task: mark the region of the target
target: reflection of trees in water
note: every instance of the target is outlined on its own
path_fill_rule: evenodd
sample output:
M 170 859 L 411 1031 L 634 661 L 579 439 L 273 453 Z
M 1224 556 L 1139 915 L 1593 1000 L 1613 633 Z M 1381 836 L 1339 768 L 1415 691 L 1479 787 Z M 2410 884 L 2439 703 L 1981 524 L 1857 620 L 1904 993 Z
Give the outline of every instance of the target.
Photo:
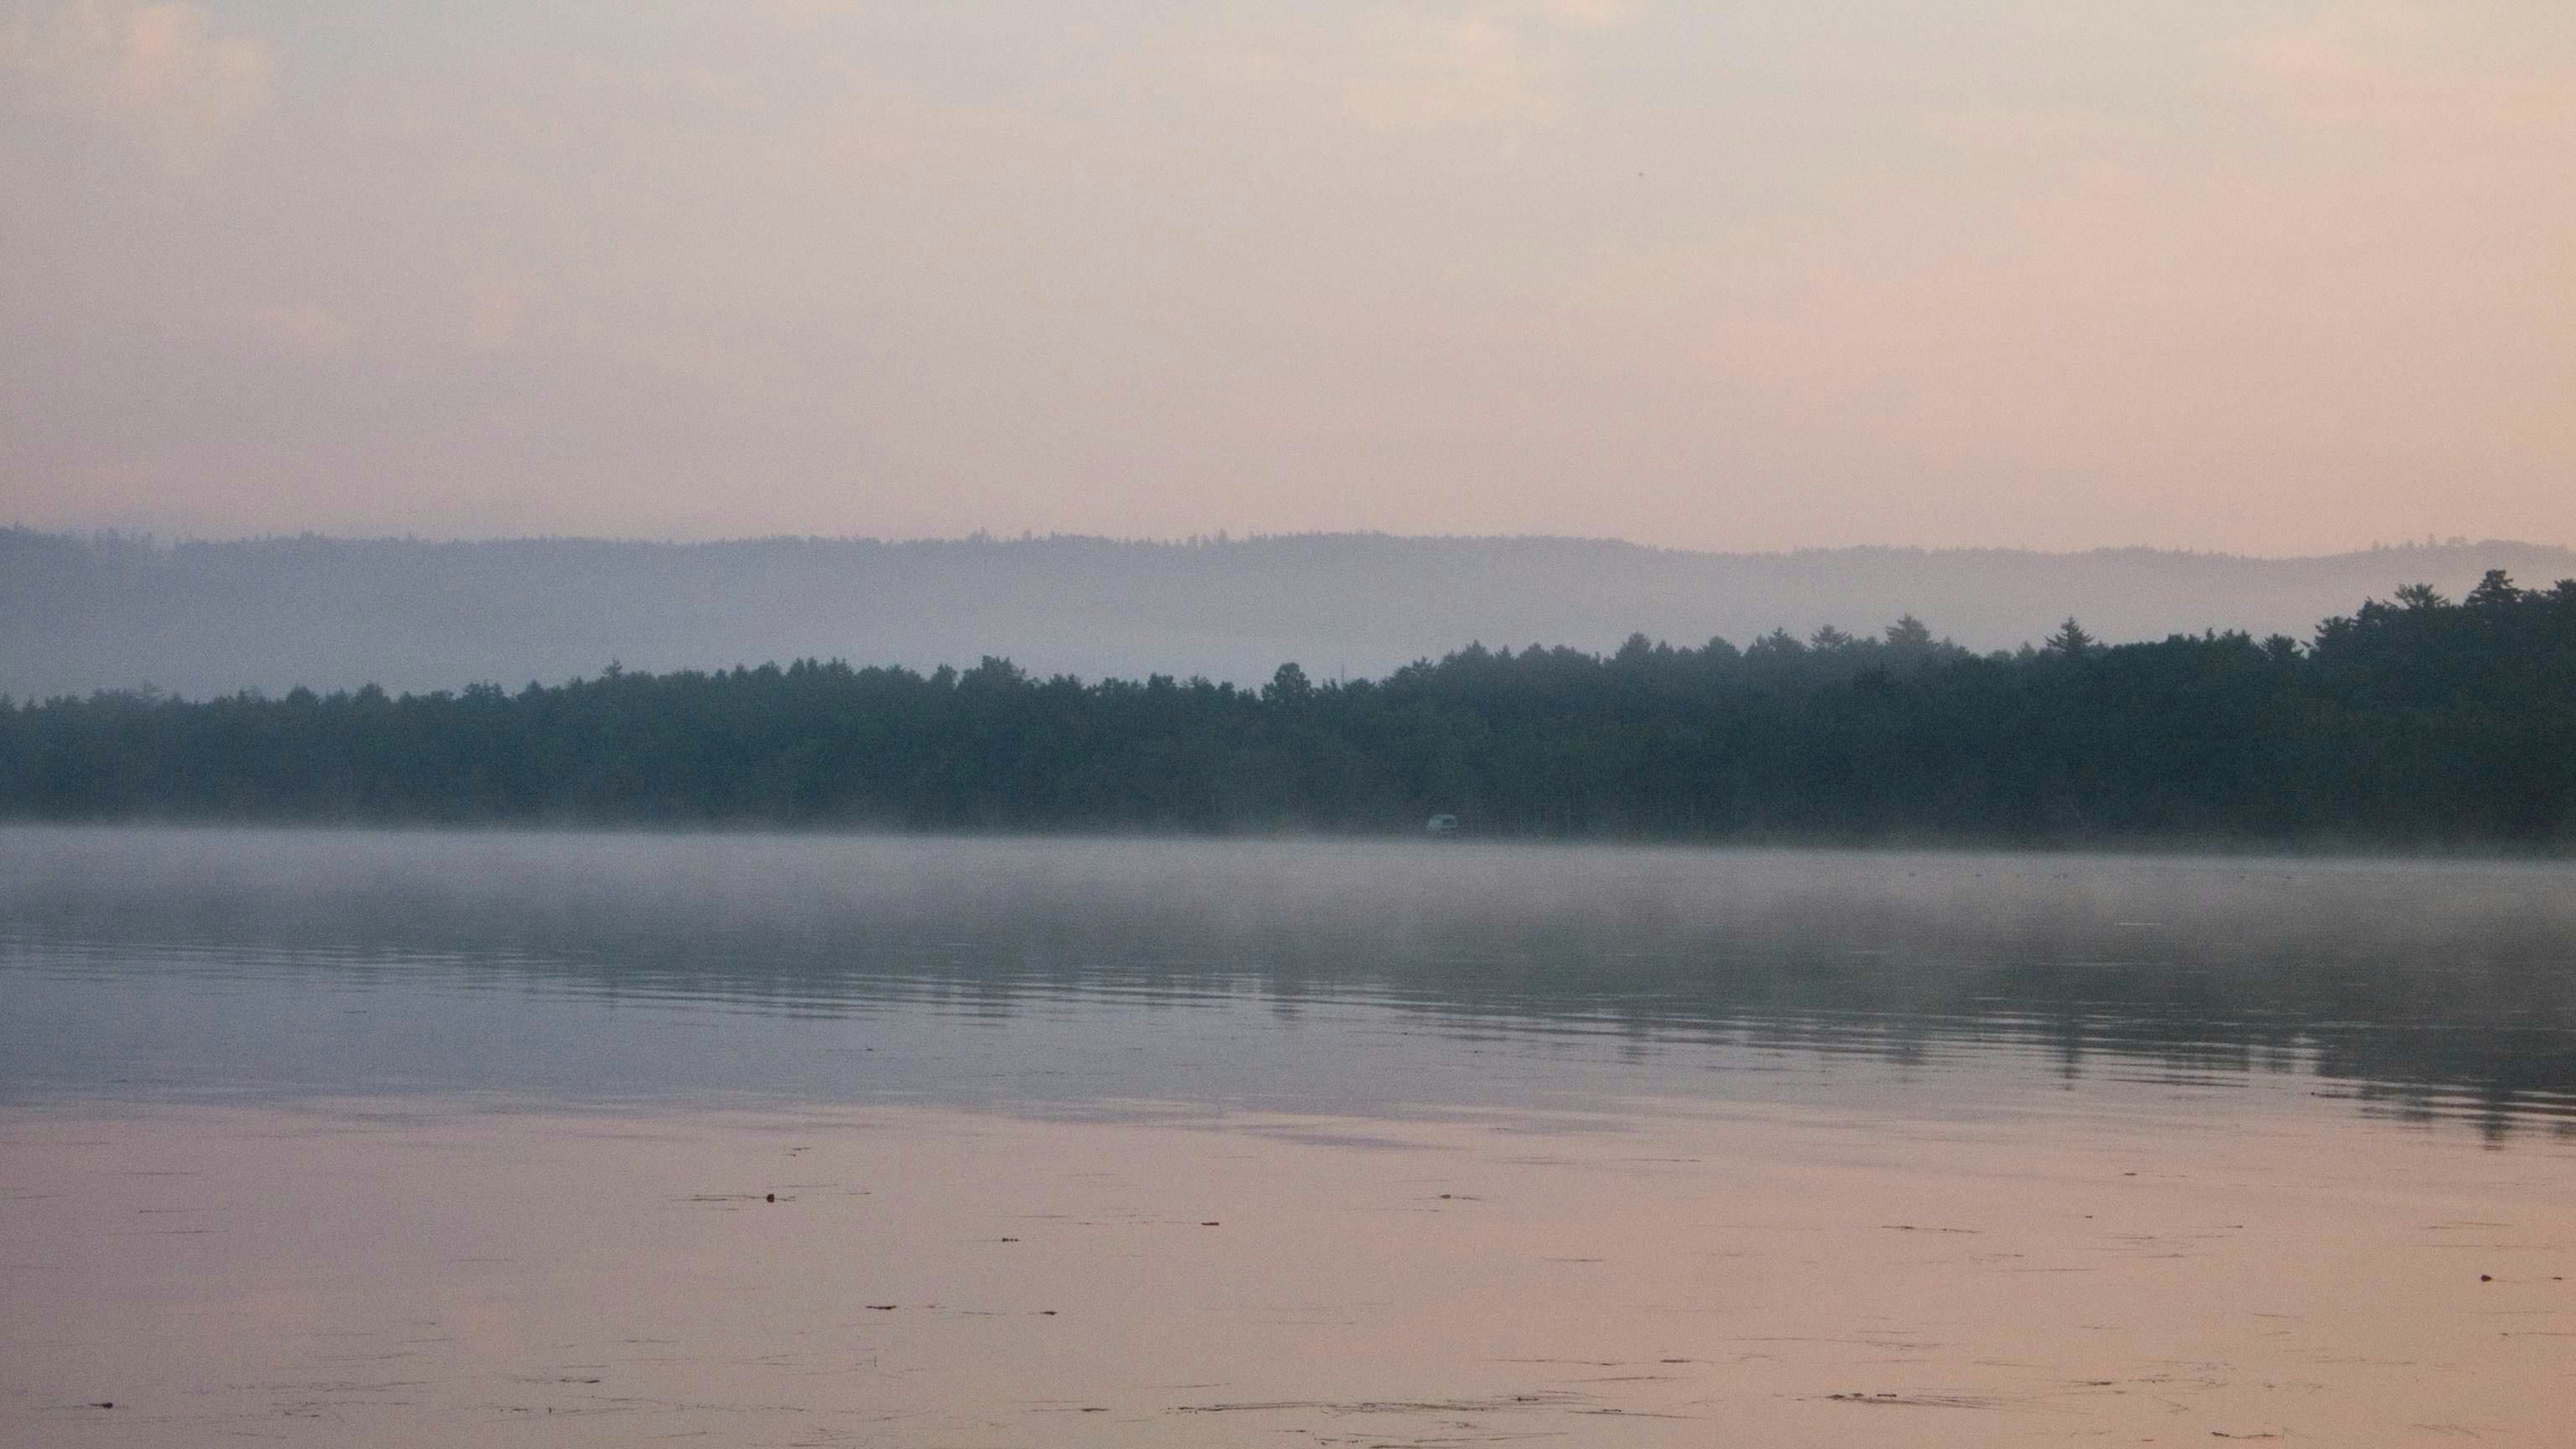
M 781 1015 L 922 1011 L 991 1018 L 1112 1003 L 1164 1008 L 1257 1003 L 1286 1019 L 1351 1007 L 1392 1011 L 1438 1034 L 1606 1036 L 1643 1055 L 1703 1044 L 1914 1065 L 1978 1053 L 2026 1053 L 2066 1074 L 2144 1066 L 2179 1079 L 2312 1070 L 2373 1112 L 2471 1118 L 2499 1134 L 2519 1123 L 2576 1121 L 2576 871 L 2546 866 L 2302 865 L 2090 858 L 752 838 L 335 836 L 264 837 L 248 863 L 129 849 L 120 869 L 59 872 L 39 890 L 0 894 L 0 915 L 54 936 L 192 942 L 232 954 L 282 953 L 344 973 L 438 973 L 616 1001 L 682 1000 Z

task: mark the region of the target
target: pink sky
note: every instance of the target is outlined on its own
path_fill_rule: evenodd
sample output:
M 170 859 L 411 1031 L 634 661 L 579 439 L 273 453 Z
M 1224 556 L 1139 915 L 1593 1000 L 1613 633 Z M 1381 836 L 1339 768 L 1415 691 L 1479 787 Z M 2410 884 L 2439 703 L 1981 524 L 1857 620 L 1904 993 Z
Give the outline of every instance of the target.
M 651 536 L 1340 530 L 1576 533 L 1718 549 L 1849 543 L 2163 545 L 2296 554 L 2434 534 L 2576 540 L 2576 7 L 2549 3 L 2036 5 L 2017 1 L 1680 5 L 1633 0 L 1275 5 L 462 4 L 390 16 L 291 4 L 26 0 L 0 21 L 0 522 L 222 535 L 278 530 Z

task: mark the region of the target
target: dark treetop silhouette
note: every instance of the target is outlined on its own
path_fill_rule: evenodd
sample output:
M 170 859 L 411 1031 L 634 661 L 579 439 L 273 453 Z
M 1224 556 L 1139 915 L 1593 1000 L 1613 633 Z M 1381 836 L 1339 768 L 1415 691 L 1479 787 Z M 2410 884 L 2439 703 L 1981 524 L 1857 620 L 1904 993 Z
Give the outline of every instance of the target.
M 1473 647 L 1372 680 L 1318 683 L 1289 663 L 1258 691 L 1203 680 L 1034 678 L 1001 659 L 929 673 L 818 662 L 652 675 L 618 670 L 561 685 L 390 696 L 380 689 L 184 701 L 132 691 L 0 706 L 0 812 L 16 818 L 843 824 L 905 828 L 1412 831 L 1436 811 L 1481 834 L 1645 837 L 2548 844 L 2576 835 L 2576 580 L 2524 591 L 2496 570 L 2457 604 L 2420 585 L 2320 625 L 2311 644 L 2230 632 L 2104 647 L 2071 619 L 2042 647 L 1982 656 L 1938 640 L 1910 615 L 1871 640 L 1830 630 L 1681 649 L 1634 637 L 1613 654 Z

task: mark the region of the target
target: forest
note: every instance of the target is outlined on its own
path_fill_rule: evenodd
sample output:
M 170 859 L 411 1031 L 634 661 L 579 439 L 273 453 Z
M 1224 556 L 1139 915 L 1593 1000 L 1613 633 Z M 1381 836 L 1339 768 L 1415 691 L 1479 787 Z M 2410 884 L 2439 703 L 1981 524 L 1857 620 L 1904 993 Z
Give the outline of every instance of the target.
M 564 683 L 427 692 L 243 693 L 194 701 L 131 690 L 0 704 L 0 816 L 17 820 L 828 827 L 927 830 L 1419 833 L 1430 814 L 1455 814 L 1467 836 L 1782 841 L 2558 848 L 2576 837 L 2576 579 L 2526 590 L 2494 570 L 2458 602 L 2418 585 L 2320 624 L 2310 640 L 2216 632 L 2106 647 L 2071 619 L 2043 644 L 1983 655 L 1945 641 L 1909 615 L 1869 638 L 1832 630 L 1681 648 L 1635 636 L 1615 652 L 1471 647 L 1373 679 L 1317 680 L 1293 662 L 1256 690 L 1201 679 L 1036 677 L 999 658 L 930 672 L 817 661 L 654 674 L 616 668 Z

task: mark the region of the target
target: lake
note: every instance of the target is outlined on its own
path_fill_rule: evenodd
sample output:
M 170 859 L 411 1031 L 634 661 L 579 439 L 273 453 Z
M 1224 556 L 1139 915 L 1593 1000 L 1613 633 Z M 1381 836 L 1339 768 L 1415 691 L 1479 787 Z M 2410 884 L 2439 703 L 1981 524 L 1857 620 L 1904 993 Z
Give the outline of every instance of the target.
M 1468 842 L 1122 841 L 743 835 L 0 829 L 0 1444 L 774 1444 L 1840 1444 L 2566 1442 L 2576 1425 L 2576 873 L 2569 864 L 1511 846 Z

